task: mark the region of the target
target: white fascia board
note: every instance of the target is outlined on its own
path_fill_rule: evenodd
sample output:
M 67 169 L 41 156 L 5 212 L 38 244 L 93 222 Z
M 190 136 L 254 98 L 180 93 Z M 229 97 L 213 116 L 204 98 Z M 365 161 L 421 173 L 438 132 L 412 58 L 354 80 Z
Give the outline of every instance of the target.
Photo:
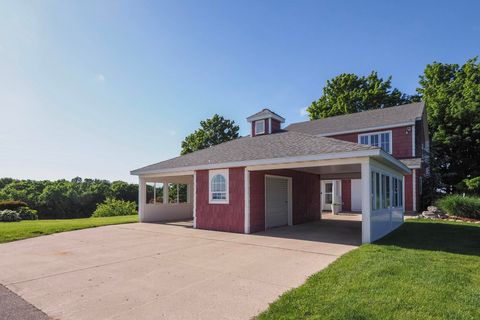
M 192 175 L 195 170 L 205 170 L 238 167 L 249 167 L 267 165 L 298 163 L 313 161 L 330 160 L 351 158 L 372 157 L 382 157 L 407 174 L 411 173 L 410 169 L 400 161 L 391 155 L 380 149 L 372 149 L 368 150 L 322 154 L 303 156 L 266 159 L 252 160 L 211 164 L 192 166 L 181 168 L 175 168 L 156 170 L 146 171 L 138 170 L 132 171 L 133 175 L 149 176 L 147 175 L 157 176 Z
M 247 121 L 250 122 L 251 122 L 259 120 L 262 120 L 270 118 L 277 120 L 282 123 L 286 122 L 284 121 L 286 120 L 282 117 L 278 116 L 274 114 L 270 114 L 266 115 L 262 115 L 254 116 L 247 118 Z
M 398 124 L 391 125 L 387 125 L 381 126 L 371 127 L 360 129 L 356 129 L 344 131 L 332 132 L 327 133 L 319 134 L 316 136 L 326 137 L 333 136 L 331 135 L 336 135 L 352 133 L 364 133 L 373 131 L 378 130 L 385 129 L 402 127 L 414 125 L 416 123 L 414 122 L 407 122 Z
M 251 160 L 201 165 L 184 167 L 182 168 L 173 168 L 157 170 L 144 170 L 139 169 L 131 172 L 132 175 L 153 175 L 158 176 L 161 174 L 164 176 L 168 176 L 174 174 L 181 175 L 194 174 L 190 172 L 197 170 L 205 170 L 226 168 L 254 166 L 259 165 L 265 165 L 286 163 L 303 162 L 307 161 L 324 160 L 346 158 L 363 157 L 374 156 L 378 156 L 380 152 L 380 149 L 371 149 L 367 150 L 321 154 L 304 156 L 290 157 L 267 159 Z

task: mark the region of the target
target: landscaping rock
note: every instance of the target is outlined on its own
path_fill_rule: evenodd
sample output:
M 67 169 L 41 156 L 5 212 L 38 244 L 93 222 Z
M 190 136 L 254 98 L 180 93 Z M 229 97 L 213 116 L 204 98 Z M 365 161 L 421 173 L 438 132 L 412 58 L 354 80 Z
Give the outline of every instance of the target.
M 429 212 L 438 214 L 442 213 L 440 209 L 438 207 L 434 206 L 428 206 L 427 209 Z

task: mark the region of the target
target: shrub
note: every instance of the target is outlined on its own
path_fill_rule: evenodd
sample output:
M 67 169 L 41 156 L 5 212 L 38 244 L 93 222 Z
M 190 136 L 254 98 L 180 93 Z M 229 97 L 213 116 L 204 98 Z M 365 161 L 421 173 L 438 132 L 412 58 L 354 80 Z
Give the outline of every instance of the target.
M 472 197 L 468 196 L 464 197 L 460 195 L 449 195 L 438 200 L 437 205 L 440 209 L 450 215 L 468 218 L 476 219 L 480 219 L 480 197 Z
M 102 217 L 117 216 L 132 215 L 137 214 L 136 206 L 135 202 L 120 200 L 109 198 L 102 203 L 98 205 L 92 216 L 95 217 Z
M 37 210 L 32 209 L 28 207 L 20 207 L 20 208 L 16 210 L 22 220 L 37 220 L 38 218 Z
M 469 191 L 473 193 L 480 194 L 480 176 L 477 177 L 463 180 L 468 190 Z
M 0 221 L 5 222 L 16 222 L 21 220 L 21 219 L 18 213 L 12 210 L 7 210 L 0 211 Z
M 0 201 L 0 211 L 3 210 L 16 210 L 19 208 L 23 207 L 27 207 L 27 204 L 24 202 L 20 201 L 8 200 L 3 200 L 5 201 Z

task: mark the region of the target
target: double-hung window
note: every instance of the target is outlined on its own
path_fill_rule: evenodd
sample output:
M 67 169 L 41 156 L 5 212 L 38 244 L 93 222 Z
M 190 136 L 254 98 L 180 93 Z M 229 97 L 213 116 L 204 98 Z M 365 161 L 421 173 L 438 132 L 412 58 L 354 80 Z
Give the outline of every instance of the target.
M 256 135 L 260 134 L 264 134 L 265 132 L 265 120 L 257 120 L 259 121 L 255 121 L 255 133 Z
M 225 204 L 229 203 L 229 186 L 228 173 L 228 169 L 226 170 L 213 170 L 209 171 L 209 203 L 217 204 L 215 203 Z
M 360 134 L 358 138 L 358 143 L 362 144 L 380 147 L 385 151 L 389 153 L 392 153 L 392 142 L 391 144 L 392 135 L 391 131 L 386 131 L 384 132 L 379 132 L 364 134 Z

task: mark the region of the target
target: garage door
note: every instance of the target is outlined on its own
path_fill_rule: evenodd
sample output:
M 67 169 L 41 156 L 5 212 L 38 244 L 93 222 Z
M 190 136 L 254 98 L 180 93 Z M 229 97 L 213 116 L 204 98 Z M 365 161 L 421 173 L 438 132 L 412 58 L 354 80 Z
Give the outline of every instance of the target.
M 266 228 L 270 228 L 275 227 L 288 225 L 288 210 L 289 206 L 288 201 L 288 178 L 266 177 Z

